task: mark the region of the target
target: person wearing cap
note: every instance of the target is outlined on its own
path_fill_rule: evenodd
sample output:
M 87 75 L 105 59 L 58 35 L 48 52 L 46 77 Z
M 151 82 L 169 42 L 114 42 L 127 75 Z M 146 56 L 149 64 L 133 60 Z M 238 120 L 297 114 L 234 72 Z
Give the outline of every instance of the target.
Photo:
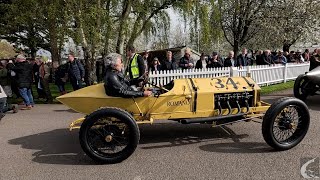
M 32 72 L 33 68 L 32 64 L 29 64 L 24 56 L 20 54 L 16 58 L 16 64 L 14 65 L 11 59 L 8 64 L 8 69 L 9 69 L 14 72 L 19 90 L 19 92 L 23 99 L 24 103 L 26 107 L 22 108 L 22 110 L 30 110 L 34 105 L 33 97 L 32 95 L 31 88 L 33 80 L 33 76 Z
M 82 83 L 84 80 L 85 72 L 84 68 L 82 64 L 79 60 L 75 59 L 74 53 L 72 52 L 70 52 L 68 56 L 68 59 L 69 61 L 67 65 L 68 73 L 70 82 L 72 86 L 74 91 L 82 88 Z
M 218 54 L 217 52 L 213 52 L 212 54 L 212 58 L 209 59 L 207 66 L 207 68 L 212 68 L 223 67 L 223 63 L 221 59 L 220 59 Z
M 185 52 L 184 56 L 180 59 L 179 66 L 180 68 L 185 69 L 190 69 L 194 68 L 194 61 L 191 56 L 191 50 L 190 48 L 186 48 L 185 51 Z
M 287 60 L 285 56 L 284 55 L 282 50 L 280 50 L 279 49 L 278 54 L 275 59 L 275 61 L 274 59 L 275 64 L 283 64 L 283 65 L 287 63 Z
M 129 76 L 130 80 L 133 84 L 134 85 L 140 87 L 138 86 L 142 86 L 141 82 L 143 81 L 147 73 L 146 74 L 145 64 L 142 56 L 136 53 L 136 51 L 135 47 L 131 46 L 128 46 L 126 50 L 126 54 L 128 59 L 129 59 L 128 64 L 125 71 L 125 75 L 128 76 Z
M 45 91 L 46 101 L 44 102 L 48 103 L 52 103 L 53 101 L 53 100 L 50 89 L 49 84 L 50 69 L 48 65 L 44 62 L 46 61 L 45 59 L 41 57 L 37 57 L 36 59 L 36 63 L 39 67 L 39 81 L 40 83 L 43 87 L 44 93 Z
M 302 56 L 302 52 L 300 49 L 296 51 L 295 57 L 295 61 L 298 63 L 303 63 L 305 61 L 303 57 Z

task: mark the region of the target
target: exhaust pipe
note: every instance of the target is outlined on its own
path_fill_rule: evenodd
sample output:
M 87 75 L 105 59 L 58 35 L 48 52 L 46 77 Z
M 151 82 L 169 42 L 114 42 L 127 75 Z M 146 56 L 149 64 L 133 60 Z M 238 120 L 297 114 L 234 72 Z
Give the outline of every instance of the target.
M 211 122 L 215 121 L 224 120 L 228 120 L 233 121 L 238 119 L 238 118 L 242 119 L 245 114 L 246 113 L 239 113 L 241 114 L 237 114 L 222 116 L 211 117 L 201 118 L 184 119 L 181 119 L 180 121 L 180 123 L 183 124 L 202 123 Z

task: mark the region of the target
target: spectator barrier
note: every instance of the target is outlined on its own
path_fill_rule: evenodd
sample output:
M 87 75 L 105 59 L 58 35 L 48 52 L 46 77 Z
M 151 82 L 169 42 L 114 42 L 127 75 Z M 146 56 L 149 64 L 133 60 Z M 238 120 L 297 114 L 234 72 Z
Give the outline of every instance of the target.
M 237 67 L 207 68 L 209 69 L 194 69 L 180 70 L 161 71 L 155 72 L 157 71 L 150 72 L 149 79 L 152 83 L 153 82 L 158 85 L 163 85 L 168 84 L 171 80 L 175 79 L 186 78 L 205 78 L 222 77 L 222 76 L 226 77 L 245 76 L 250 75 L 255 81 L 257 83 L 261 86 L 267 86 L 271 84 L 274 84 L 286 82 L 289 80 L 293 80 L 301 74 L 303 74 L 309 70 L 309 63 L 303 63 L 299 64 L 295 63 L 288 63 L 284 65 L 280 64 L 271 65 L 271 66 L 267 65 L 249 66 L 241 68 Z

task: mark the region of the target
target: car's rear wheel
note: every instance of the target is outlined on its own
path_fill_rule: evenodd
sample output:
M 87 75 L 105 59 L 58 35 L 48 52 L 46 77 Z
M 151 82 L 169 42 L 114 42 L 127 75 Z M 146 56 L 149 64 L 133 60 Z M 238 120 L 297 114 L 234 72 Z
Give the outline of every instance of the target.
M 305 103 L 299 99 L 293 98 L 282 98 L 275 102 L 271 106 L 267 111 L 264 117 L 262 125 L 262 132 L 264 139 L 268 145 L 272 147 L 277 150 L 284 150 L 291 149 L 302 141 L 306 134 L 308 130 L 310 121 L 310 117 L 308 109 Z
M 94 112 L 87 117 L 81 126 L 79 134 L 80 143 L 82 148 L 87 155 L 95 161 L 99 163 L 105 163 L 107 164 L 120 162 L 128 158 L 135 150 L 139 141 L 140 135 L 138 127 L 135 121 L 131 115 L 125 111 L 117 108 L 104 108 Z

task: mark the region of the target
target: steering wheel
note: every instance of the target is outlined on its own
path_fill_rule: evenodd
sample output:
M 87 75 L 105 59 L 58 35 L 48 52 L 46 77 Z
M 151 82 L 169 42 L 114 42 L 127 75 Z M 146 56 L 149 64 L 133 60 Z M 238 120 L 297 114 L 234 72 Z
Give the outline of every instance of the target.
M 156 85 L 154 82 L 147 81 L 146 84 L 150 84 L 151 86 L 161 89 L 159 90 L 163 90 L 167 92 L 171 91 L 161 86 Z
M 140 77 L 138 79 L 141 83 L 142 81 L 142 89 L 144 89 L 145 85 L 148 84 L 152 86 L 160 89 L 161 90 L 166 91 L 164 92 L 169 92 L 169 90 L 161 86 L 156 85 L 154 82 L 149 81 L 149 73 L 147 72 L 145 73 Z

